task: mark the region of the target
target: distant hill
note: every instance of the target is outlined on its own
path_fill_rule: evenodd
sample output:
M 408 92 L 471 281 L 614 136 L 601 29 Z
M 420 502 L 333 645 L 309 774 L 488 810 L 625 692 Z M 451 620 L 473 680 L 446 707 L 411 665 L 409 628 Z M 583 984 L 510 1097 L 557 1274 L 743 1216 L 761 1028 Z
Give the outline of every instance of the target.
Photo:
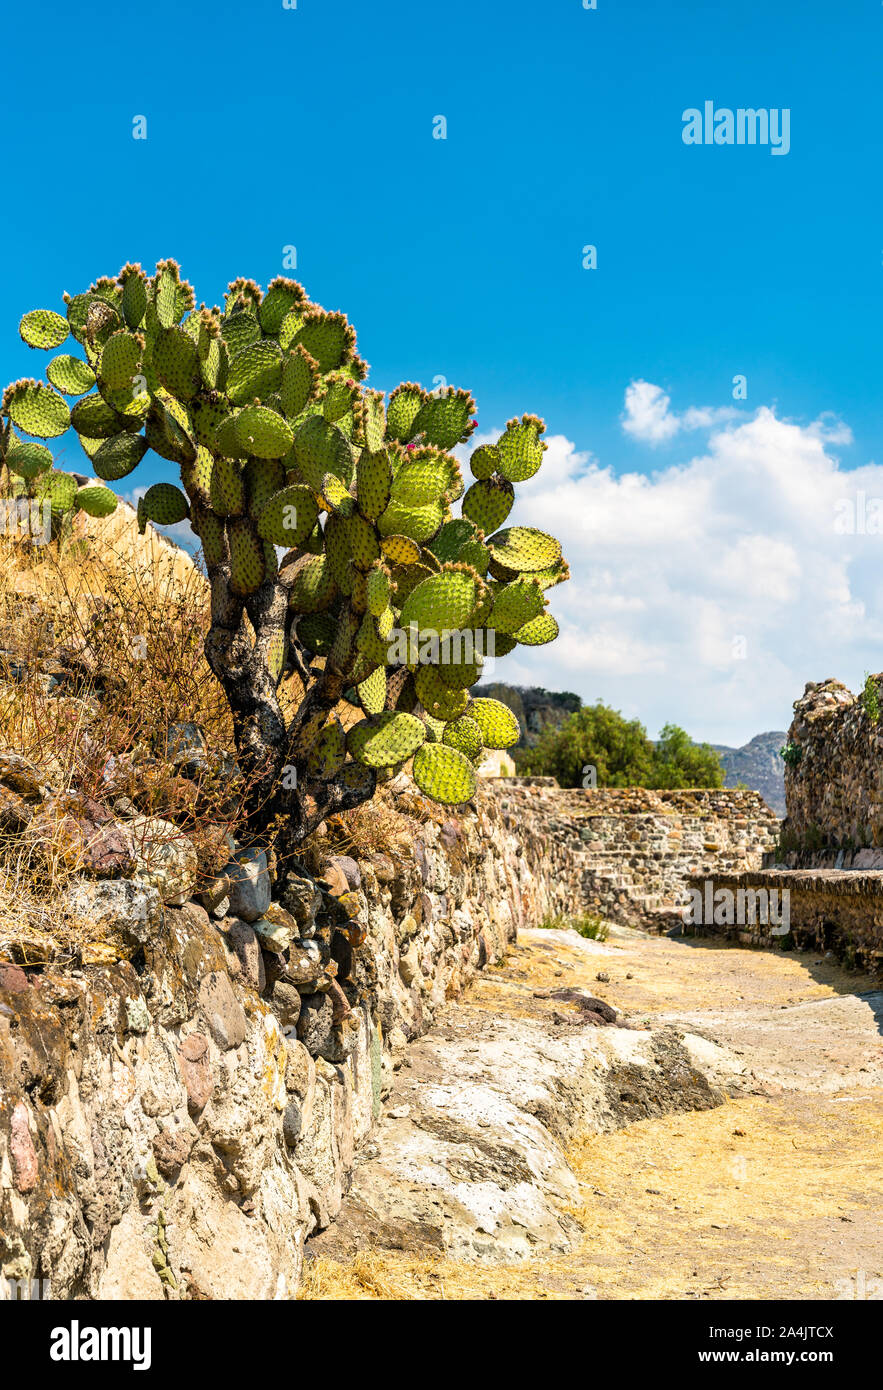
M 788 738 L 786 732 L 774 731 L 757 735 L 739 749 L 721 745 L 711 745 L 720 756 L 725 773 L 725 786 L 734 786 L 741 783 L 759 792 L 777 815 L 784 817 L 786 813 L 784 783 L 784 764 L 779 751 Z

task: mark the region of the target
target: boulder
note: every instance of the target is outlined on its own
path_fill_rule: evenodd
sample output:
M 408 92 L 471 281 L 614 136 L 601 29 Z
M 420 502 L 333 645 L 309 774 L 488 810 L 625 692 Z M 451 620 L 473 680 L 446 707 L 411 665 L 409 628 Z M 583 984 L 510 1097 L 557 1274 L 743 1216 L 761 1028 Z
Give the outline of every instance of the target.
M 199 986 L 199 1001 L 215 1041 L 222 1050 L 229 1050 L 238 1046 L 245 1040 L 247 1026 L 245 1013 L 235 994 L 228 976 L 219 970 L 206 975 Z
M 297 934 L 297 924 L 291 914 L 276 903 L 271 903 L 264 915 L 253 923 L 253 930 L 260 936 L 263 947 L 281 953 L 288 949 L 292 940 Z
M 271 998 L 271 1002 L 283 1026 L 294 1026 L 298 1021 L 302 1006 L 301 995 L 295 986 L 280 978 L 274 986 Z
M 230 878 L 229 897 L 229 910 L 231 915 L 253 923 L 265 915 L 271 904 L 270 883 L 266 853 L 255 849 L 243 849 L 236 852 L 224 872 Z
M 300 1016 L 297 1023 L 297 1036 L 312 1056 L 320 1056 L 333 1047 L 333 1004 L 327 993 L 316 993 L 302 997 Z
M 161 932 L 163 919 L 162 905 L 158 890 L 150 884 L 129 879 L 85 880 L 73 882 L 62 898 L 62 910 L 74 919 L 85 941 L 105 942 L 122 956 L 127 958 Z
M 7 833 L 16 833 L 25 829 L 34 816 L 33 807 L 21 796 L 0 784 L 0 832 Z
M 348 856 L 338 855 L 329 858 L 324 864 L 321 877 L 332 896 L 339 897 L 351 891 L 357 890 L 361 884 L 361 875 L 358 865 L 355 860 Z
M 109 878 L 129 875 L 137 868 L 131 841 L 125 829 L 116 825 L 110 812 L 100 803 L 85 795 L 68 793 L 46 799 L 37 814 L 31 818 L 26 831 L 26 839 L 47 854 L 58 858 L 70 868 L 99 877 Z
M 126 829 L 131 835 L 136 864 L 136 877 L 155 887 L 164 903 L 171 906 L 181 906 L 191 897 L 197 879 L 197 854 L 194 846 L 175 824 L 157 817 L 137 816 L 127 824 Z
M 39 802 L 49 790 L 44 784 L 44 780 L 36 766 L 25 758 L 9 749 L 2 749 L 0 753 L 0 783 L 28 800 Z
M 231 949 L 239 961 L 244 982 L 251 988 L 260 993 L 266 986 L 266 976 L 260 943 L 253 927 L 240 919 L 235 919 L 228 925 L 227 938 Z
M 311 935 L 316 916 L 322 906 L 322 896 L 318 886 L 312 878 L 290 871 L 282 882 L 279 893 L 280 901 L 293 917 L 299 929 L 296 935 L 305 936 Z

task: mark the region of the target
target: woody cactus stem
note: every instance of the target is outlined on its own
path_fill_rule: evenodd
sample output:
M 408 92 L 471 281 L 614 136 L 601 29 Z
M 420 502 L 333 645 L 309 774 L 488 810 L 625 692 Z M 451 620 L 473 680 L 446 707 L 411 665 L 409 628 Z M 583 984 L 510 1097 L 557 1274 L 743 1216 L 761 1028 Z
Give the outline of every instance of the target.
M 515 485 L 533 476 L 542 463 L 544 424 L 531 414 L 510 420 L 500 438 L 473 451 L 468 491 L 453 449 L 467 441 L 477 425 L 470 393 L 450 388 L 433 394 L 407 382 L 385 397 L 363 384 L 369 368 L 355 353 L 356 335 L 344 316 L 311 303 L 298 283 L 279 277 L 264 292 L 249 279 L 231 281 L 223 308 L 199 306 L 174 261 L 164 261 L 150 278 L 135 264 L 65 300 L 65 314 L 39 309 L 24 316 L 19 331 L 28 347 L 55 351 L 72 335 L 83 356 L 61 352 L 48 363 L 46 383 L 24 378 L 7 387 L 0 406 L 0 476 L 18 478 L 17 487 L 51 501 L 53 517 L 77 507 L 93 516 L 105 515 L 117 501 L 110 485 L 131 475 L 149 449 L 178 468 L 181 487 L 164 480 L 149 487 L 138 502 L 138 526 L 190 523 L 202 546 L 211 586 L 211 619 L 204 652 L 232 710 L 240 765 L 249 780 L 252 835 L 295 848 L 326 815 L 370 800 L 378 784 L 408 765 L 420 790 L 443 804 L 464 804 L 475 794 L 477 767 L 489 749 L 509 747 L 519 739 L 518 723 L 504 705 L 469 695 L 482 670 L 482 656 L 552 641 L 559 627 L 546 608 L 545 591 L 569 577 L 558 541 L 533 527 L 503 526 L 514 504 Z M 45 442 L 73 429 L 98 481 L 78 489 L 74 476 L 56 470 Z M 365 716 L 345 733 L 339 714 L 344 706 Z M 286 681 L 298 698 L 279 701 Z

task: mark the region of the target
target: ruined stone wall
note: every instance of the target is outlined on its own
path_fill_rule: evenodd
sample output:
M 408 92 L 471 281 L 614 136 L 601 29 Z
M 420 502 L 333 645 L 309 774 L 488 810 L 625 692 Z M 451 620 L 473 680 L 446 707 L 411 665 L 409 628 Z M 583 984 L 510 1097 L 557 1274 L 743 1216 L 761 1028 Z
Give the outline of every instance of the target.
M 720 936 L 743 944 L 788 949 L 831 950 L 851 967 L 861 967 L 876 975 L 883 973 L 883 872 L 879 869 L 846 871 L 820 867 L 806 868 L 771 867 L 766 869 L 714 875 L 713 891 L 728 890 L 736 906 L 735 920 L 716 922 L 706 916 L 699 925 L 684 925 L 686 935 Z M 756 904 L 752 911 L 738 911 L 739 894 Z M 762 910 L 763 894 L 775 905 L 772 912 Z M 704 883 L 696 878 L 689 885 L 703 893 Z
M 375 1118 L 410 1045 L 486 963 L 500 960 L 522 925 L 596 909 L 625 921 L 647 920 L 649 896 L 670 894 L 688 863 L 756 861 L 775 822 L 754 793 L 562 792 L 543 778 L 486 785 L 463 815 L 431 810 L 398 851 L 341 854 L 280 874 L 253 852 L 234 850 L 228 873 L 197 894 L 192 853 L 175 828 L 143 816 L 103 821 L 94 803 L 62 806 L 71 836 L 88 836 L 92 870 L 69 888 L 64 911 L 77 928 L 62 938 L 24 919 L 12 936 L 0 930 L 0 1274 L 7 1280 L 41 1280 L 54 1298 L 286 1298 L 298 1287 L 305 1239 L 333 1222 Z M 15 759 L 0 760 L 3 811 L 27 835 L 58 799 Z
M 864 699 L 851 693 L 841 682 L 829 679 L 819 683 L 808 682 L 803 696 L 794 704 L 795 713 L 788 735 L 789 752 L 786 758 L 787 817 L 783 825 L 782 844 L 786 853 L 779 857 L 791 867 L 883 868 L 883 714 L 866 708 Z
M 506 829 L 495 793 L 481 790 L 476 808 L 460 817 L 437 814 L 419 826 L 407 853 L 330 856 L 318 880 L 305 871 L 276 877 L 253 855 L 239 854 L 239 877 L 195 898 L 180 835 L 149 868 L 137 855 L 122 877 L 106 878 L 131 831 L 125 820 L 93 831 L 97 870 L 69 889 L 67 907 L 80 913 L 73 943 L 54 951 L 49 933 L 27 924 L 0 943 L 0 1272 L 6 1279 L 47 1281 L 53 1297 L 227 1298 L 291 1296 L 299 1281 L 304 1239 L 333 1220 L 381 1101 L 408 1046 L 486 962 L 500 959 L 522 923 L 542 919 L 552 903 L 531 816 Z M 49 790 L 28 784 L 19 762 L 6 777 L 32 823 L 44 812 Z M 579 886 L 563 857 L 556 860 L 554 893 L 573 902 Z
M 513 826 L 542 806 L 542 833 L 532 838 L 531 863 L 540 843 L 553 883 L 551 894 L 557 912 L 591 912 L 628 925 L 664 929 L 679 921 L 678 907 L 686 880 L 691 874 L 713 874 L 759 867 L 776 845 L 779 821 L 757 792 L 741 789 L 651 791 L 639 788 L 562 791 L 549 778 L 527 778 L 500 784 L 504 815 Z M 575 906 L 570 885 L 556 892 L 555 881 L 558 874 L 563 885 L 579 879 L 579 903 Z

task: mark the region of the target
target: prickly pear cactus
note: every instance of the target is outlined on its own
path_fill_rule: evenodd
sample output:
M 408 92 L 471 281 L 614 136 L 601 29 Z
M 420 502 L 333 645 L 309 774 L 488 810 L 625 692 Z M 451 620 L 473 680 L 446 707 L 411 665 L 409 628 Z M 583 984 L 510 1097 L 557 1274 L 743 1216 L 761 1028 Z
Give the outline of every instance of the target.
M 477 425 L 471 394 L 451 388 L 432 393 L 409 381 L 385 396 L 365 386 L 368 367 L 356 354 L 356 334 L 344 316 L 311 303 L 301 285 L 280 276 L 264 292 L 253 281 L 234 279 L 221 306 L 199 305 L 174 261 L 164 261 L 151 277 L 132 263 L 74 296 L 64 296 L 65 312 L 41 308 L 24 315 L 19 332 L 27 347 L 51 352 L 44 381 L 23 379 L 6 388 L 0 408 L 0 480 L 14 494 L 48 501 L 54 518 L 77 509 L 100 519 L 117 504 L 113 486 L 133 473 L 149 449 L 172 466 L 178 480 L 157 482 L 139 497 L 139 526 L 189 523 L 200 541 L 211 581 L 212 622 L 205 653 L 232 706 L 241 760 L 255 769 L 257 818 L 287 825 L 294 844 L 328 813 L 369 799 L 377 784 L 407 764 L 423 793 L 445 804 L 462 804 L 475 793 L 476 770 L 488 750 L 515 745 L 520 732 L 513 714 L 499 702 L 469 697 L 487 656 L 553 641 L 558 632 L 545 592 L 570 576 L 556 538 L 529 526 L 507 525 L 518 484 L 532 477 L 542 464 L 544 423 L 533 415 L 510 420 L 497 441 L 473 450 L 465 480 L 458 459 Z M 98 481 L 85 483 L 55 467 L 49 441 L 69 433 Z M 296 716 L 284 719 L 278 693 L 282 681 L 294 681 Z M 365 715 L 345 735 L 338 714 L 343 701 Z

